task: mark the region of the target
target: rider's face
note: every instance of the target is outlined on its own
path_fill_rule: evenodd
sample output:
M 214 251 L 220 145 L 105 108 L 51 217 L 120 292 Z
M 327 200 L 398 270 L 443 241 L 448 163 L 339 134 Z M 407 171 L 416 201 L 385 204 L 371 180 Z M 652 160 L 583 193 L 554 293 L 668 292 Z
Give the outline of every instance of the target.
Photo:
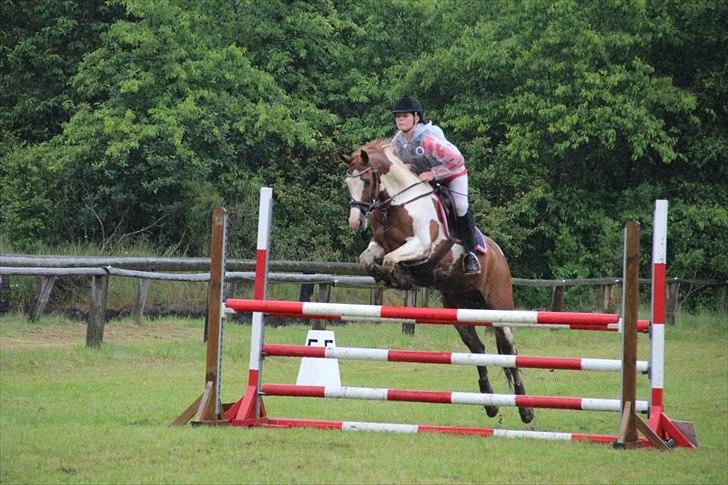
M 395 123 L 397 127 L 400 131 L 407 132 L 413 128 L 415 124 L 419 121 L 419 116 L 413 113 L 395 113 Z

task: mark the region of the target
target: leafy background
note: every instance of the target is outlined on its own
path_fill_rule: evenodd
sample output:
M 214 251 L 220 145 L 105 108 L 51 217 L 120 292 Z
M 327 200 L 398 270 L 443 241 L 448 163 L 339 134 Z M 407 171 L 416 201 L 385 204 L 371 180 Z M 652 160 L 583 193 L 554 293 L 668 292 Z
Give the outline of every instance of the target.
M 728 81 L 728 4 L 720 1 L 627 1 L 333 0 L 324 1 L 230 0 L 135 0 L 93 1 L 37 0 L 0 2 L 3 23 L 0 46 L 0 205 L 0 244 L 9 251 L 49 251 L 61 244 L 90 244 L 105 250 L 144 244 L 164 254 L 203 255 L 207 252 L 209 210 L 224 203 L 233 217 L 232 256 L 253 257 L 258 187 L 273 185 L 277 198 L 273 254 L 280 259 L 353 260 L 367 241 L 346 229 L 346 196 L 338 153 L 349 153 L 369 139 L 393 134 L 390 104 L 405 92 L 419 96 L 427 111 L 465 155 L 471 175 L 471 198 L 477 221 L 508 253 L 514 275 L 525 277 L 581 277 L 619 274 L 623 221 L 634 217 L 643 222 L 644 247 L 650 246 L 653 199 L 670 200 L 669 274 L 692 278 L 728 279 Z

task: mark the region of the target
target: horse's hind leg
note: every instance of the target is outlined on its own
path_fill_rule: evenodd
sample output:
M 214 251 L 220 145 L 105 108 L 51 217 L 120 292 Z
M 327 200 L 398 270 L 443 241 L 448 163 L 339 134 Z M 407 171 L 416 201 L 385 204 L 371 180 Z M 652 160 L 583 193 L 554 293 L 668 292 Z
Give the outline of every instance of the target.
M 512 355 L 516 355 L 516 350 L 511 330 L 506 327 L 499 327 L 494 329 L 495 331 L 497 348 L 499 354 Z M 507 378 L 512 385 L 516 395 L 526 395 L 525 387 L 520 375 L 519 369 L 515 367 L 513 368 L 504 368 Z M 534 414 L 533 409 L 529 407 L 519 407 L 519 412 L 522 422 L 529 423 L 533 420 Z
M 463 326 L 457 325 L 456 328 L 462 340 L 472 353 L 484 353 L 485 349 L 483 344 L 476 332 L 475 327 L 469 326 Z M 477 370 L 479 375 L 479 387 L 481 393 L 493 394 L 493 390 L 488 378 L 487 368 L 484 366 L 477 366 Z M 493 417 L 497 415 L 498 411 L 498 406 L 484 406 L 486 413 L 489 417 Z

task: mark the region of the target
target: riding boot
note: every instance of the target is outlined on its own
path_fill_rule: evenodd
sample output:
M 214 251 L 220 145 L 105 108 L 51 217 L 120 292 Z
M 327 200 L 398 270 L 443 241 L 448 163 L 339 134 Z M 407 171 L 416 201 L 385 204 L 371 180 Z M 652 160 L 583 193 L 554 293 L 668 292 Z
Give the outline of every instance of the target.
M 473 274 L 477 274 L 481 272 L 481 267 L 475 252 L 476 244 L 474 220 L 470 210 L 468 210 L 465 215 L 457 217 L 457 222 L 460 238 L 466 250 L 463 260 L 464 268 L 465 275 Z

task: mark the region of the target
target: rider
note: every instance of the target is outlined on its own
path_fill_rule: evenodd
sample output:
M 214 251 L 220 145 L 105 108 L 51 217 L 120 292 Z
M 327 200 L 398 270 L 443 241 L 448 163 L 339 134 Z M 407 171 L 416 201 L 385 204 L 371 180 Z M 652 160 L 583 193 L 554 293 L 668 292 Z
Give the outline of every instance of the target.
M 456 210 L 458 231 L 466 250 L 464 261 L 464 274 L 478 274 L 481 270 L 479 262 L 474 252 L 476 245 L 473 217 L 468 204 L 468 174 L 463 157 L 458 148 L 446 139 L 442 130 L 423 115 L 423 108 L 419 100 L 412 96 L 403 96 L 394 106 L 392 110 L 398 131 L 392 139 L 394 153 L 417 174 L 421 181 L 427 183 L 435 181 L 446 187 L 451 191 Z

